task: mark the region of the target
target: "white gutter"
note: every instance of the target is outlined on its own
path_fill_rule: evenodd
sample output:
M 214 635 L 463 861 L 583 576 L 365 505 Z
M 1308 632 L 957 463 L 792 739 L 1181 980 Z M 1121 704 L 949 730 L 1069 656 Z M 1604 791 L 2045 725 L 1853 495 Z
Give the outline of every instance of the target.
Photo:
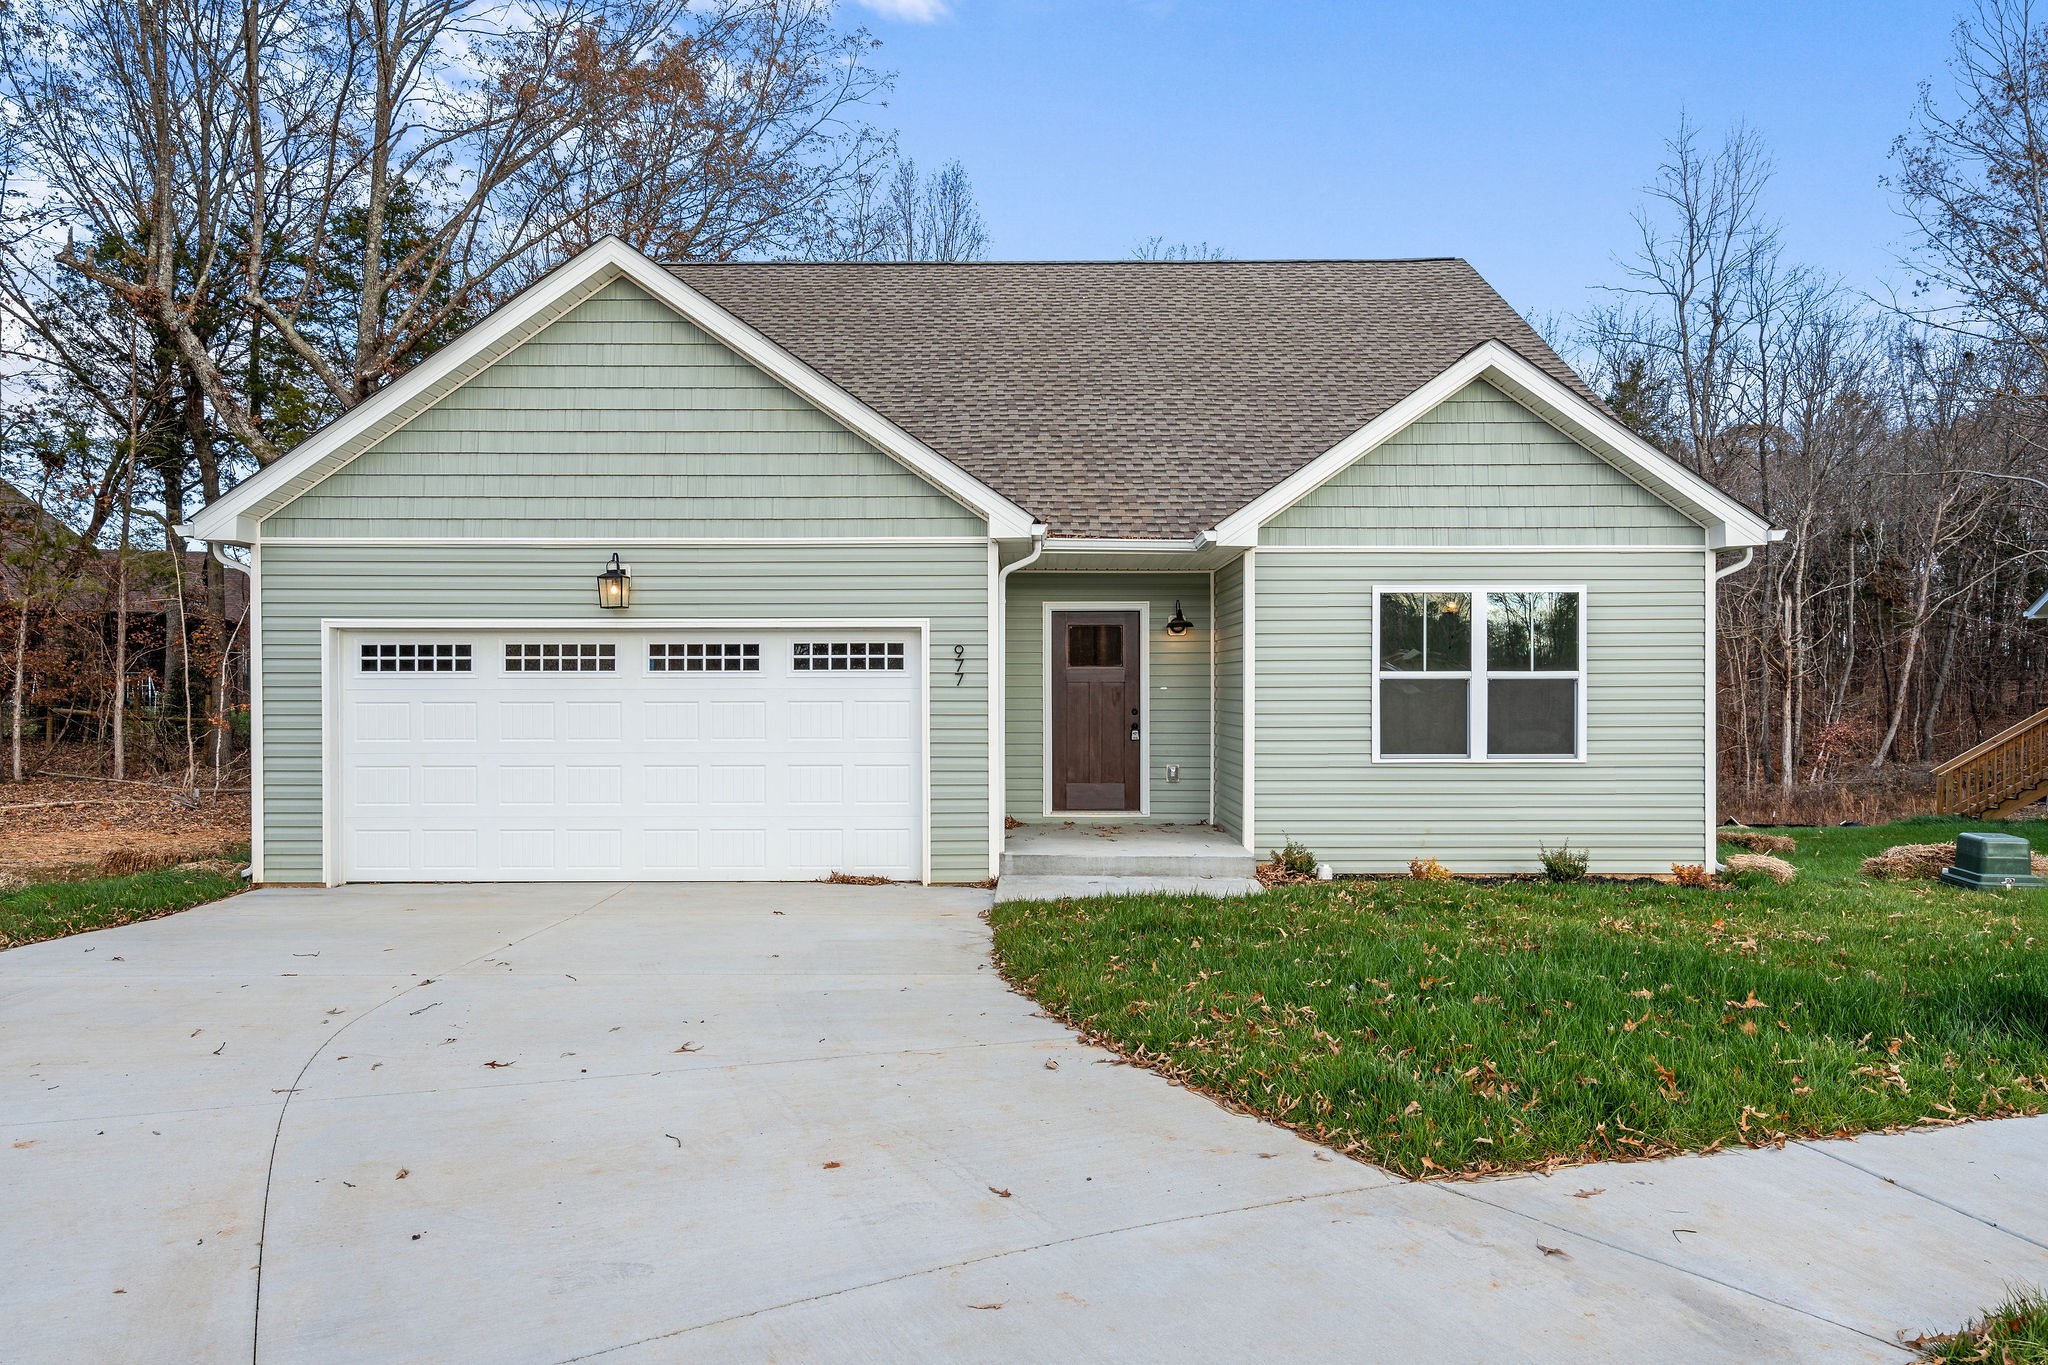
M 1056 552 L 1102 553 L 1109 554 L 1154 553 L 1186 554 L 1200 550 L 1213 541 L 1212 533 L 1204 532 L 1193 538 L 1177 540 L 1126 538 L 1058 538 L 1048 540 L 1046 547 Z
M 224 557 L 222 553 L 223 549 L 232 548 L 248 549 L 248 545 L 227 541 L 207 541 L 208 552 L 215 562 L 226 568 L 236 570 L 248 576 L 251 572 L 251 565 Z
M 1717 643 L 1718 603 L 1716 589 L 1722 580 L 1748 567 L 1754 560 L 1754 547 L 1745 547 L 1739 559 L 1724 567 L 1715 567 L 1708 583 L 1705 617 L 1704 693 L 1706 706 L 1705 787 L 1706 803 L 1703 866 L 1717 873 L 1721 866 L 1718 856 L 1718 647 Z M 1767 533 L 1771 541 L 1781 540 L 1785 532 L 1771 528 Z M 1709 550 L 1708 564 L 1713 565 L 1714 552 Z
M 991 605 L 996 627 L 992 650 L 989 687 L 994 741 L 992 756 L 990 827 L 990 877 L 998 877 L 1004 837 L 1005 802 L 1002 798 L 1007 789 L 1007 583 L 1011 575 L 1037 561 L 1045 551 L 1048 529 L 1044 523 L 1034 521 L 1031 526 L 1032 549 L 1030 553 L 1011 564 L 1000 568 L 996 576 L 996 601 Z
M 1754 559 L 1754 547 L 1748 547 L 1743 550 L 1741 558 L 1728 566 L 1717 569 L 1714 576 L 1717 583 L 1727 577 L 1748 567 Z M 1774 540 L 1781 538 L 1782 533 L 1773 536 Z

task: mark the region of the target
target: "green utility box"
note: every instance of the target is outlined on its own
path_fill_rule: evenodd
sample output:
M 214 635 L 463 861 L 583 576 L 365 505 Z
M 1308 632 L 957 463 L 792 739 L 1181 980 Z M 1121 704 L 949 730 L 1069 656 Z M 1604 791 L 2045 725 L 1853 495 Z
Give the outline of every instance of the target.
M 2026 839 L 2014 835 L 1968 832 L 1958 835 L 1955 865 L 1941 870 L 1941 879 L 1954 885 L 1979 890 L 2048 887 L 2048 881 L 2032 873 L 2030 845 Z

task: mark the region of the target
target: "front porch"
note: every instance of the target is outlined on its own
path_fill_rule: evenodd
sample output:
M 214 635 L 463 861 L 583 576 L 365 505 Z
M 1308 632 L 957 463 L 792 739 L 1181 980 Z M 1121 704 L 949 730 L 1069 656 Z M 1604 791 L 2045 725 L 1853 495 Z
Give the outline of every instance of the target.
M 1260 889 L 1255 873 L 1256 858 L 1237 839 L 1208 825 L 1139 821 L 1123 823 L 1077 820 L 1025 824 L 1007 831 L 996 895 L 997 900 L 1040 899 L 1154 891 L 1217 895 L 1250 894 Z
M 1217 616 L 1212 573 L 1178 567 L 1127 571 L 1075 571 L 1071 551 L 1050 571 L 1034 565 L 1006 579 L 1004 815 L 1018 820 L 1225 826 L 1236 801 L 1218 804 L 1218 728 L 1228 737 L 1240 733 L 1241 717 L 1231 711 L 1240 689 L 1220 684 Z

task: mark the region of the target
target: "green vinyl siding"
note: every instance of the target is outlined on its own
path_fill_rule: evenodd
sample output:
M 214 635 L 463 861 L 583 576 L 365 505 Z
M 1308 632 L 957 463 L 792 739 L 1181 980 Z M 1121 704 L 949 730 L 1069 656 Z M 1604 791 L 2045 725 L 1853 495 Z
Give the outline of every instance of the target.
M 1007 614 L 1007 814 L 1022 819 L 1040 818 L 1044 811 L 1045 604 L 1068 602 L 1147 602 L 1151 610 L 1147 680 L 1151 730 L 1149 782 L 1151 819 L 1206 822 L 1210 814 L 1210 581 L 1208 573 L 1036 573 L 1026 569 L 1009 578 Z M 1173 637 L 1164 631 L 1178 600 L 1195 627 L 1187 636 Z M 1167 766 L 1179 765 L 1179 782 L 1168 782 Z
M 1400 872 L 1415 857 L 1433 856 L 1460 874 L 1537 870 L 1539 844 L 1589 850 L 1595 872 L 1668 873 L 1671 863 L 1702 861 L 1707 817 L 1706 557 L 1703 551 L 1592 551 L 1578 552 L 1259 551 L 1255 576 L 1256 846 L 1297 836 L 1341 872 Z M 1373 762 L 1372 616 L 1375 585 L 1509 587 L 1583 585 L 1587 654 L 1585 762 Z
M 1215 816 L 1217 825 L 1232 835 L 1243 837 L 1244 646 L 1245 642 L 1244 585 L 1245 561 L 1241 558 L 1214 571 L 1215 661 Z
M 1702 527 L 1486 383 L 1476 380 L 1261 527 L 1260 545 L 1434 546 L 1612 544 L 1702 546 Z
M 804 401 L 635 285 L 615 280 L 267 519 L 264 538 L 436 538 L 497 537 L 778 538 L 983 536 L 986 522 Z
M 913 545 L 641 546 L 632 550 L 633 606 L 623 618 L 595 606 L 593 553 L 579 547 L 265 546 L 260 547 L 264 878 L 273 882 L 316 881 L 322 876 L 320 623 L 323 618 L 604 620 L 621 628 L 667 619 L 913 618 L 930 621 L 932 876 L 939 882 L 976 882 L 989 876 L 988 567 L 986 543 Z

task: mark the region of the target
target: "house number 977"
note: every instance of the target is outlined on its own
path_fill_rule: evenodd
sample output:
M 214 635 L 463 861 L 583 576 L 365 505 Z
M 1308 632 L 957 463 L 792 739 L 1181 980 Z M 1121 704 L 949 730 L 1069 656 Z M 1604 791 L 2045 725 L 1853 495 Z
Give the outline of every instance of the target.
M 964 684 L 964 662 L 965 648 L 964 644 L 956 644 L 952 647 L 956 665 L 955 681 L 956 687 Z

